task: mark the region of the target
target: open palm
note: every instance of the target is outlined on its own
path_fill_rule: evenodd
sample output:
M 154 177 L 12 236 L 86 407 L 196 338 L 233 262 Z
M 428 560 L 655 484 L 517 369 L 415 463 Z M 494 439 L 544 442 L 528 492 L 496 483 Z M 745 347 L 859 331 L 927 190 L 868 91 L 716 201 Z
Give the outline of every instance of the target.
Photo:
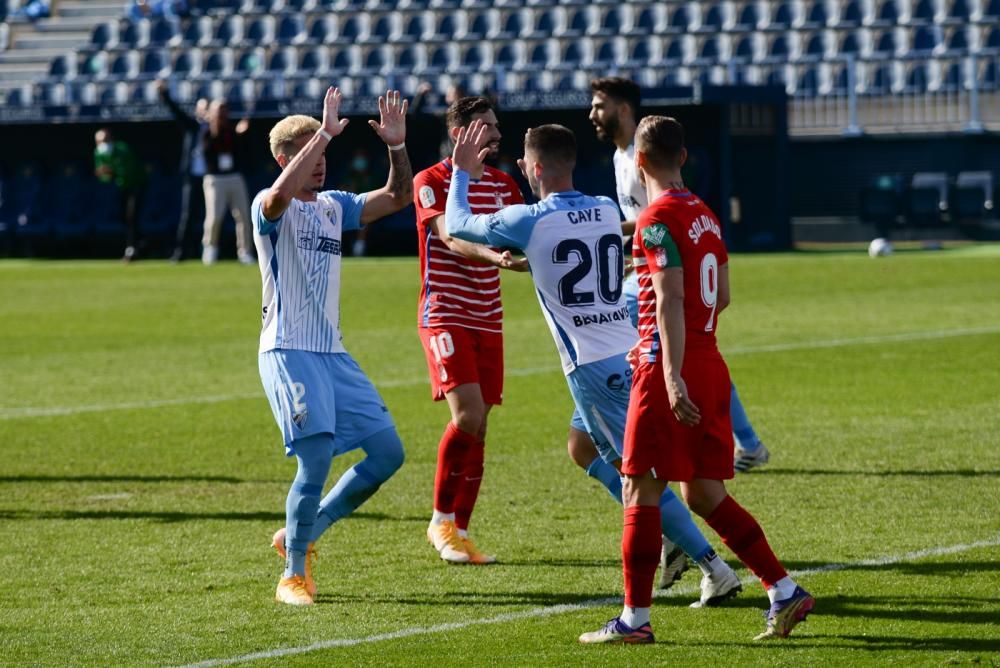
M 389 146 L 399 145 L 405 142 L 406 132 L 406 115 L 408 107 L 408 100 L 402 100 L 399 90 L 387 91 L 386 96 L 380 96 L 378 102 L 380 117 L 379 123 L 370 119 L 369 124 L 382 140 Z

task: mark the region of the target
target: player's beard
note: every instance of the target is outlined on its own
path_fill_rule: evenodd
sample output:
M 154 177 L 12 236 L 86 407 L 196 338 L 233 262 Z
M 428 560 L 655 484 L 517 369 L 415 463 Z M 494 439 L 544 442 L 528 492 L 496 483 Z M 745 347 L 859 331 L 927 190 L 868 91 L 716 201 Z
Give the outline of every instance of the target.
M 599 140 L 604 141 L 613 141 L 620 128 L 620 124 L 617 117 L 611 116 L 603 123 L 594 123 L 596 134 Z
M 499 140 L 491 142 L 489 142 L 483 147 L 489 149 L 489 151 L 485 158 L 486 162 L 495 163 L 499 157 L 500 153 L 500 145 Z

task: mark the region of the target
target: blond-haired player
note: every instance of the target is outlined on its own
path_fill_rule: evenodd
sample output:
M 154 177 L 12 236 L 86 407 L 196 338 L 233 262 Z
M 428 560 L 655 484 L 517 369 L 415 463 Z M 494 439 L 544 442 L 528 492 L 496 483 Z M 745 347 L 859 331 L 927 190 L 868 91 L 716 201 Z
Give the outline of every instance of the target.
M 380 122 L 368 122 L 388 147 L 390 170 L 384 187 L 364 194 L 322 190 L 326 175 L 325 152 L 330 141 L 342 132 L 349 121 L 337 118 L 342 94 L 333 87 L 325 95 L 322 123 L 306 116 L 289 116 L 275 125 L 270 134 L 270 148 L 282 171 L 272 186 L 258 193 L 251 206 L 255 241 L 263 285 L 263 323 L 259 352 L 259 373 L 288 455 L 297 458 L 298 470 L 286 500 L 286 526 L 275 533 L 272 542 L 287 564 L 276 591 L 276 600 L 293 605 L 312 605 L 316 589 L 310 566 L 313 544 L 329 526 L 360 506 L 403 464 L 403 447 L 382 399 L 340 341 L 340 274 L 342 234 L 404 208 L 412 199 L 412 171 L 404 145 L 406 104 L 394 90 L 379 98 Z M 334 455 L 361 448 L 368 456 L 344 473 L 324 499 L 320 499 Z

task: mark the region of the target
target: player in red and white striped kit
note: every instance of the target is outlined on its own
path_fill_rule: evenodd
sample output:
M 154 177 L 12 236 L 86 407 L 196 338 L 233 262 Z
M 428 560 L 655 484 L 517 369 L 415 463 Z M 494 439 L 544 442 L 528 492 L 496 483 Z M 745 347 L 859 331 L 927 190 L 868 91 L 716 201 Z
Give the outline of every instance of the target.
M 421 287 L 418 311 L 418 327 L 428 364 L 434 401 L 447 400 L 452 415 L 439 444 L 432 519 L 426 535 L 443 560 L 454 563 L 493 564 L 495 557 L 480 552 L 468 536 L 468 524 L 477 498 L 483 474 L 486 429 L 489 410 L 502 402 L 503 368 L 502 322 L 499 268 L 526 271 L 526 262 L 511 257 L 511 253 L 451 238 L 445 230 L 444 213 L 453 169 L 449 158 L 417 174 L 413 181 L 420 251 Z M 524 201 L 515 180 L 501 170 L 486 166 L 470 183 L 469 198 L 473 213 L 488 214 Z M 494 158 L 498 152 L 500 136 L 496 113 L 487 97 L 465 97 L 454 102 L 448 109 L 446 119 L 449 134 L 454 140 L 460 129 L 479 119 L 488 126 L 482 142 Z

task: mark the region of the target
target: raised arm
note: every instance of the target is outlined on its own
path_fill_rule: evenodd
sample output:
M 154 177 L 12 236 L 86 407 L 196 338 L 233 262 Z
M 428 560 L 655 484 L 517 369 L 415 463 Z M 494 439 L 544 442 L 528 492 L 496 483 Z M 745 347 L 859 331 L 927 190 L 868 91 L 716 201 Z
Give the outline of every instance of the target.
M 301 191 L 310 178 L 320 156 L 325 150 L 330 140 L 341 133 L 348 123 L 348 119 L 338 119 L 341 94 L 338 88 L 329 87 L 325 95 L 322 125 L 320 131 L 316 133 L 283 169 L 281 173 L 264 196 L 262 203 L 262 213 L 269 220 L 274 221 L 281 217 L 290 204 L 295 195 Z
M 195 131 L 199 129 L 200 125 L 197 119 L 180 107 L 170 95 L 167 83 L 163 80 L 158 80 L 156 84 L 156 88 L 160 98 L 170 111 L 177 123 L 188 130 Z
M 367 224 L 403 209 L 412 201 L 413 193 L 412 185 L 413 173 L 405 145 L 406 133 L 406 115 L 409 101 L 402 100 L 399 91 L 388 91 L 384 97 L 380 96 L 378 100 L 380 115 L 380 121 L 369 120 L 369 124 L 387 146 L 390 166 L 386 184 L 381 188 L 367 193 L 365 202 L 361 215 L 361 225 Z

